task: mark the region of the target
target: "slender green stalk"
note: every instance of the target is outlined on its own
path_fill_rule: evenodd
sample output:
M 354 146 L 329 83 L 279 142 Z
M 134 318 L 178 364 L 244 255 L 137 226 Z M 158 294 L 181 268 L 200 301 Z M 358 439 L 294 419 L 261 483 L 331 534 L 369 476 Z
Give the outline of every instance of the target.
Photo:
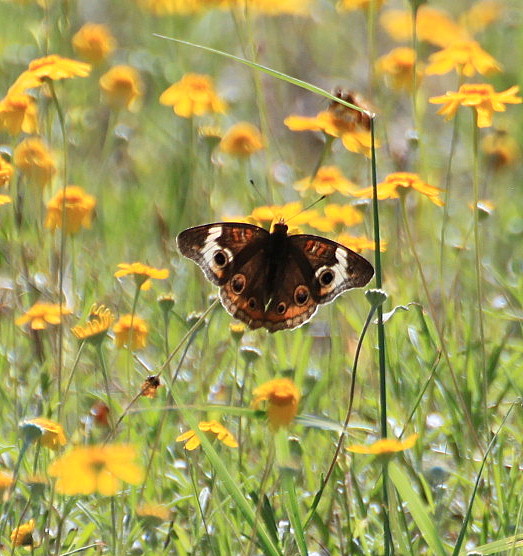
M 477 123 L 477 117 L 475 109 L 473 112 L 473 211 L 475 266 L 476 287 L 479 335 L 479 348 L 480 364 L 482 380 L 482 391 L 485 435 L 487 439 L 490 435 L 488 404 L 488 378 L 485 343 L 483 306 L 482 303 L 483 297 L 480 242 L 479 229 L 479 212 L 478 208 L 479 196 L 479 129 Z
M 101 343 L 96 344 L 96 348 L 102 372 L 107 399 L 107 404 L 109 408 L 109 420 L 113 431 L 115 430 L 114 417 L 114 408 L 110 391 L 108 375 L 107 366 L 105 360 Z

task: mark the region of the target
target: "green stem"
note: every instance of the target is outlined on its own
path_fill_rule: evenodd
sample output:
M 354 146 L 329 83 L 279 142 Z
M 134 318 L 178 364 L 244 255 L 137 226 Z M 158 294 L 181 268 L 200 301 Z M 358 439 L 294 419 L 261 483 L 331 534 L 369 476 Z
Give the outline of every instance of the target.
M 96 348 L 100 363 L 104 382 L 104 386 L 106 393 L 107 400 L 107 404 L 109 408 L 109 419 L 112 431 L 115 427 L 114 422 L 114 409 L 110 392 L 108 375 L 107 368 L 103 352 L 101 343 L 96 345 Z
M 473 213 L 475 257 L 475 266 L 477 301 L 480 353 L 481 360 L 480 365 L 482 373 L 482 392 L 485 432 L 487 440 L 490 435 L 488 404 L 488 378 L 485 343 L 483 310 L 482 301 L 483 294 L 481 264 L 481 256 L 479 230 L 479 213 L 478 209 L 479 193 L 479 156 L 478 152 L 479 144 L 479 129 L 477 123 L 476 111 L 473 111 Z

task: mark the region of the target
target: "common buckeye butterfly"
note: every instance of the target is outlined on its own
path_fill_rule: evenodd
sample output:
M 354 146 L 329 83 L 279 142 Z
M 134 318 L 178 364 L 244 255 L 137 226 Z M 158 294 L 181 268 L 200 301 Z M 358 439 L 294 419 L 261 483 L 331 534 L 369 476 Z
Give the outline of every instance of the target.
M 220 287 L 220 300 L 225 309 L 234 317 L 244 322 L 252 329 L 264 327 L 271 332 L 299 327 L 313 316 L 319 304 L 329 303 L 346 290 L 366 286 L 375 271 L 367 260 L 344 246 L 325 238 L 306 234 L 288 235 L 288 226 L 282 222 L 275 224 L 272 232 L 251 224 L 227 222 L 219 222 L 195 227 L 184 230 L 177 237 L 178 248 L 182 254 L 196 262 L 201 268 L 207 279 Z

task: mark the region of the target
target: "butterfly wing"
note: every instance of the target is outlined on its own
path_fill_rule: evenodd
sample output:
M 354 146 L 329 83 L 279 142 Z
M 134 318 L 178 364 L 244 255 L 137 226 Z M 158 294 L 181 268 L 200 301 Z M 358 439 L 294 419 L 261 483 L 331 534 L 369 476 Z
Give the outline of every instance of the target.
M 273 331 L 301 326 L 313 316 L 319 304 L 329 303 L 346 290 L 366 285 L 374 274 L 374 269 L 368 261 L 356 253 L 333 241 L 318 236 L 306 235 L 288 236 L 287 256 L 278 269 L 279 278 L 274 282 L 278 285 L 274 290 L 271 300 L 266 310 L 264 326 Z
M 265 287 L 267 267 L 265 246 L 271 234 L 262 228 L 247 223 L 231 223 L 210 224 L 187 229 L 180 233 L 177 239 L 178 248 L 182 254 L 196 262 L 201 268 L 208 280 L 220 287 L 220 300 L 227 311 L 233 316 L 247 323 L 252 329 L 262 326 L 265 303 Z

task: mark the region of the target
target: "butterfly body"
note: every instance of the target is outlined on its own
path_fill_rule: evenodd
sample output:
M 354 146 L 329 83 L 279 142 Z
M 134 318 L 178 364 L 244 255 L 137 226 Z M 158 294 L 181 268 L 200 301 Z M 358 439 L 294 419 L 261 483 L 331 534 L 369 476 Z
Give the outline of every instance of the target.
M 210 281 L 220 287 L 220 300 L 227 311 L 253 329 L 264 327 L 271 332 L 298 327 L 308 321 L 316 311 L 318 304 L 328 303 L 344 291 L 367 284 L 374 272 L 371 264 L 359 255 L 335 242 L 322 237 L 303 234 L 288 236 L 288 226 L 281 222 L 276 224 L 272 232 L 251 224 L 227 222 L 210 224 L 190 228 L 180 233 L 177 239 L 178 246 L 182 254 L 196 262 Z

